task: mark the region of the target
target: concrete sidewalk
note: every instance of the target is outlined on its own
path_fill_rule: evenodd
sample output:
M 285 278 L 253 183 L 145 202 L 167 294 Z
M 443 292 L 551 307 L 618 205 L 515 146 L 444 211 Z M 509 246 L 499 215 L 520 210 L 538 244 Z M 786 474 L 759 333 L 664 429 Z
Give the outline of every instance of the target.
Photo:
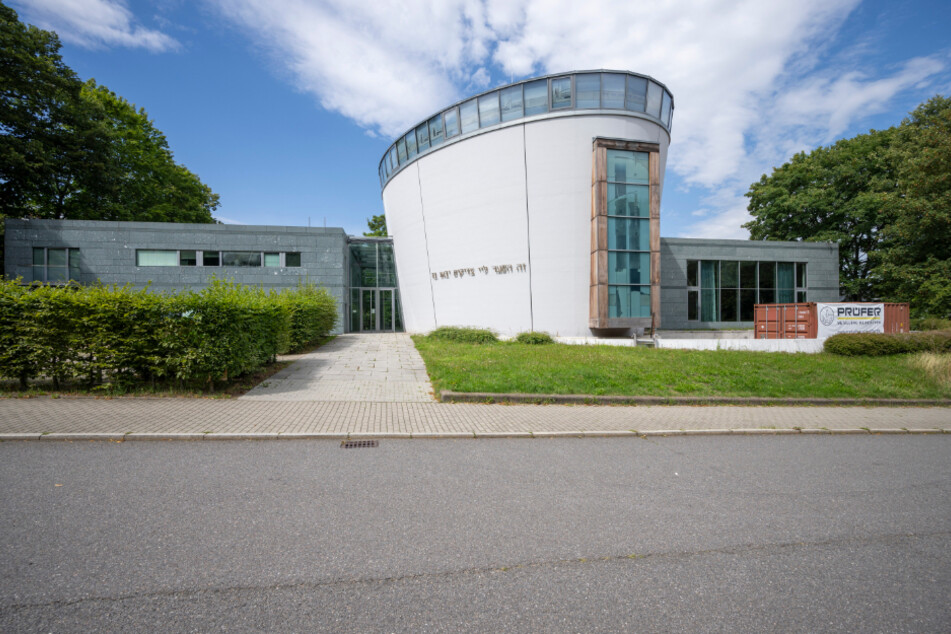
M 196 399 L 118 399 L 0 399 L 0 438 L 35 437 L 57 438 L 61 434 L 106 434 L 118 437 L 166 437 L 183 434 L 196 438 L 222 435 L 248 437 L 347 435 L 463 436 L 628 433 L 632 432 L 757 430 L 760 434 L 775 430 L 915 430 L 951 432 L 951 408 L 782 407 L 590 406 L 451 404 L 435 403 L 287 402 Z

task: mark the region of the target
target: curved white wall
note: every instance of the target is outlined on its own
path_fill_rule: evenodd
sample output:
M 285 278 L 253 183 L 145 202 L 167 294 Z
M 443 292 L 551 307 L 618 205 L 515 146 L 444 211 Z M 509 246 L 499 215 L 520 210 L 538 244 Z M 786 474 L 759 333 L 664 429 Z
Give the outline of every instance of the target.
M 382 193 L 389 234 L 393 236 L 406 331 L 425 332 L 442 325 L 471 325 L 490 328 L 505 335 L 535 329 L 562 336 L 588 336 L 591 235 L 592 140 L 597 137 L 659 143 L 662 184 L 669 137 L 659 124 L 633 114 L 601 112 L 553 114 L 484 130 L 433 150 L 415 160 L 389 179 Z

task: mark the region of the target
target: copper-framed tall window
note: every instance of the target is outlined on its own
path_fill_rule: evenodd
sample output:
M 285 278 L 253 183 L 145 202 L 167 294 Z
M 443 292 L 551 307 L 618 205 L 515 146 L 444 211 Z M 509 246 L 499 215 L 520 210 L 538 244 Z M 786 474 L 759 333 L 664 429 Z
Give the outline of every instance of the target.
M 593 141 L 591 271 L 589 327 L 593 329 L 626 329 L 638 327 L 659 326 L 660 309 L 659 168 L 659 148 L 657 144 L 598 138 Z

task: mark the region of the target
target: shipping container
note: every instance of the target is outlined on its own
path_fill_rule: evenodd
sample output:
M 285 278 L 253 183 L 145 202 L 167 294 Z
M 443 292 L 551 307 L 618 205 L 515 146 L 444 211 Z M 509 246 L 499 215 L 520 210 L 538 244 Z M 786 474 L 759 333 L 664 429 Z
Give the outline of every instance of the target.
M 816 302 L 815 303 L 756 304 L 754 308 L 754 337 L 760 339 L 794 339 L 798 338 L 811 339 L 817 338 L 820 328 L 819 316 Z M 884 309 L 882 324 L 884 333 L 898 333 L 909 332 L 909 303 L 859 302 L 842 302 L 840 303 L 826 303 L 822 305 L 833 307 L 855 307 L 883 305 Z M 870 319 L 867 317 L 855 317 L 856 321 Z

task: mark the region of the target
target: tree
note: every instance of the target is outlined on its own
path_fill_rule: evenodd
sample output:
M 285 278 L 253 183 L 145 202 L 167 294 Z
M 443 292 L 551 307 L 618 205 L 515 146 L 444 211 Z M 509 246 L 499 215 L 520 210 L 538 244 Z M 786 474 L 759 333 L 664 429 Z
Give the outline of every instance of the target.
M 951 315 L 951 99 L 937 96 L 919 106 L 899 126 L 853 137 L 796 157 L 749 187 L 749 209 L 754 219 L 745 225 L 753 239 L 782 240 L 832 240 L 840 245 L 840 283 L 843 294 L 850 300 L 909 301 L 917 314 Z
M 936 96 L 918 107 L 900 126 L 890 150 L 890 158 L 897 167 L 898 182 L 895 190 L 882 198 L 883 212 L 888 221 L 883 232 L 883 245 L 874 258 L 883 298 L 898 301 L 910 301 L 921 312 L 938 316 L 951 316 L 951 99 Z
M 748 208 L 754 219 L 744 225 L 754 240 L 786 240 L 831 241 L 839 245 L 841 293 L 849 300 L 866 300 L 875 298 L 877 291 L 870 276 L 872 263 L 868 256 L 880 247 L 884 219 L 881 213 L 881 195 L 895 188 L 894 168 L 886 154 L 895 130 L 874 131 L 805 153 L 796 154 L 790 161 L 752 185 L 746 195 L 750 200 Z
M 16 12 L 0 2 L 0 219 L 7 217 L 169 221 L 174 222 L 215 222 L 212 213 L 219 203 L 216 195 L 186 168 L 175 163 L 166 140 L 142 111 L 91 80 L 84 85 L 60 57 L 60 42 L 56 34 L 20 22 Z
M 386 237 L 389 235 L 387 229 L 385 215 L 381 214 L 367 219 L 367 223 L 370 230 L 369 232 L 364 232 L 363 236 L 372 237 Z

